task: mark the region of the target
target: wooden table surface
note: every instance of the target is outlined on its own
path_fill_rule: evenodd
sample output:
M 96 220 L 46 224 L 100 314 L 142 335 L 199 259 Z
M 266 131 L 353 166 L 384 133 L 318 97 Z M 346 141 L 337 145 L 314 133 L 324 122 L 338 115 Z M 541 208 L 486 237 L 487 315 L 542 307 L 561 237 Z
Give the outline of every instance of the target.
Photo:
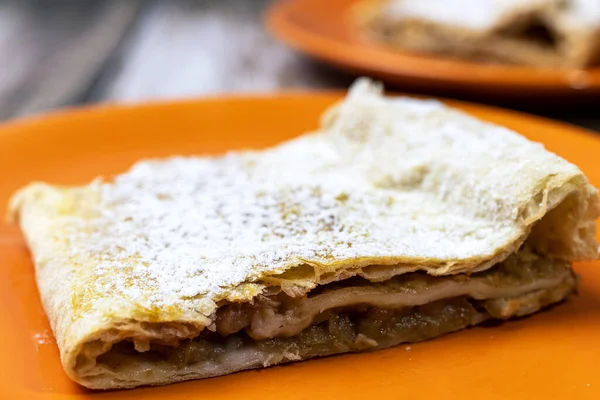
M 0 3 L 0 120 L 13 118 L 77 104 L 99 102 L 130 102 L 198 96 L 232 92 L 261 92 L 295 88 L 346 88 L 355 77 L 317 63 L 289 49 L 272 39 L 264 30 L 261 19 L 262 13 L 273 0 L 5 0 Z M 540 112 L 549 116 L 600 131 L 600 98 L 596 104 L 583 110 Z

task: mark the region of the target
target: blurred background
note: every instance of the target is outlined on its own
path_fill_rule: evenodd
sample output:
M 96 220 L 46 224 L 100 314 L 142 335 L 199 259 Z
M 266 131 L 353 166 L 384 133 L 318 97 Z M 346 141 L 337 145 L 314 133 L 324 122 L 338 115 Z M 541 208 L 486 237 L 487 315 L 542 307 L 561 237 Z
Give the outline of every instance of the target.
M 235 92 L 268 92 L 291 88 L 332 89 L 345 89 L 355 77 L 321 64 L 289 49 L 269 36 L 262 24 L 263 13 L 275 0 L 0 0 L 0 121 L 63 107 L 100 102 L 132 102 L 189 97 Z M 600 131 L 600 100 L 586 110 L 542 111 L 537 112 Z
M 0 120 L 80 103 L 103 102 L 127 102 L 206 95 L 227 92 L 254 92 L 271 91 L 281 88 L 307 87 L 320 88 L 346 87 L 353 79 L 318 65 L 271 39 L 262 27 L 261 16 L 272 0 L 3 0 L 0 5 Z

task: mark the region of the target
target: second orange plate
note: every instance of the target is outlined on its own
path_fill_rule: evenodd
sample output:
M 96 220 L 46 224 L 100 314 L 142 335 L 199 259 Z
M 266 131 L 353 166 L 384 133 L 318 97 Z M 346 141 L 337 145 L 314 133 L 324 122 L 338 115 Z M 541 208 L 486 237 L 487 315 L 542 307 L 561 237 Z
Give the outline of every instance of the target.
M 91 392 L 70 381 L 63 370 L 56 345 L 37 292 L 31 260 L 24 241 L 17 228 L 0 220 L 0 399 L 106 400 L 127 399 L 295 400 L 421 398 L 456 399 L 600 399 L 600 262 L 581 263 L 574 266 L 582 278 L 579 295 L 545 312 L 492 327 L 476 327 L 425 342 L 370 353 L 342 355 L 215 378 L 160 387 L 108 392 Z M 187 154 L 216 154 L 239 148 L 260 148 L 278 143 L 317 127 L 319 115 L 340 96 L 336 94 L 290 94 L 267 97 L 234 97 L 128 107 L 105 107 L 72 111 L 0 126 L 0 212 L 6 209 L 9 197 L 18 188 L 32 181 L 40 180 L 57 184 L 84 184 L 98 176 L 107 176 L 124 171 L 139 158 Z M 476 116 L 514 129 L 578 165 L 596 186 L 600 186 L 600 138 L 575 127 L 507 111 L 462 103 L 450 103 Z
M 358 0 L 282 0 L 274 5 L 266 15 L 267 26 L 275 36 L 294 48 L 323 61 L 357 73 L 369 75 L 402 88 L 463 96 L 494 97 L 514 99 L 535 98 L 541 102 L 548 102 L 549 98 L 588 98 L 600 95 L 600 67 L 583 70 L 567 69 L 544 69 L 520 66 L 484 64 L 398 51 L 363 38 L 350 17 L 350 9 Z

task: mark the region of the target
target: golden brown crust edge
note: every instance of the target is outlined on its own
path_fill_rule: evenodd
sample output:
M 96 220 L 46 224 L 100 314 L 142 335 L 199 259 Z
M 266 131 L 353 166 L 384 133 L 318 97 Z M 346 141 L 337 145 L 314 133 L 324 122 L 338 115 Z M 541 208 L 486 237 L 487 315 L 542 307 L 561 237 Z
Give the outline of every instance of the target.
M 364 0 L 352 5 L 349 15 L 349 22 L 357 27 L 362 38 L 367 41 L 374 41 L 401 50 L 405 50 L 428 54 L 435 54 L 478 62 L 528 65 L 540 67 L 563 68 L 584 68 L 600 63 L 600 28 L 583 32 L 572 28 L 556 34 L 555 48 L 535 46 L 501 34 L 513 25 L 518 26 L 527 22 L 541 20 L 549 24 L 562 25 L 556 16 L 557 10 L 549 5 L 541 9 L 517 9 L 499 20 L 497 26 L 489 32 L 480 32 L 457 26 L 450 26 L 413 18 L 397 21 L 387 18 L 383 10 L 385 5 L 390 0 Z
M 98 201 L 97 183 L 80 188 L 62 188 L 41 184 L 33 184 L 17 193 L 11 203 L 11 214 L 19 223 L 33 255 L 38 286 L 43 304 L 56 337 L 64 367 L 71 378 L 88 387 L 95 385 L 78 370 L 78 357 L 82 352 L 99 353 L 104 347 L 122 339 L 136 337 L 150 339 L 154 337 L 181 338 L 193 337 L 211 323 L 218 299 L 211 299 L 196 310 L 145 309 L 132 300 L 105 298 L 96 293 L 86 292 L 93 270 L 93 261 L 85 255 L 69 255 L 69 244 L 62 232 L 65 228 L 64 221 L 72 216 L 73 205 L 77 204 L 78 218 L 86 219 L 86 212 L 92 212 Z M 314 264 L 308 273 L 291 278 L 284 273 L 262 276 L 262 281 L 228 288 L 226 295 L 238 302 L 249 301 L 260 292 L 265 285 L 289 285 L 292 289 L 309 290 L 317 285 L 361 274 L 369 279 L 382 280 L 394 275 L 421 269 L 435 275 L 449 274 L 482 270 L 490 267 L 518 250 L 523 241 L 528 237 L 531 245 L 547 255 L 569 260 L 595 259 L 599 255 L 595 238 L 595 220 L 599 213 L 597 191 L 587 181 L 579 170 L 562 161 L 548 170 L 546 176 L 525 192 L 519 192 L 520 206 L 518 210 L 519 232 L 491 255 L 480 255 L 469 259 L 445 260 L 437 264 L 431 260 L 418 260 L 396 257 L 343 260 L 328 265 Z M 94 298 L 94 307 L 83 306 L 79 300 L 85 296 Z M 334 108 L 328 114 L 325 130 L 337 112 Z M 287 270 L 297 268 L 298 264 L 289 264 Z M 560 172 L 551 172 L 555 166 Z
M 148 339 L 168 337 L 182 339 L 195 337 L 206 326 L 210 324 L 210 315 L 179 316 L 175 321 L 162 314 L 154 324 L 142 315 L 128 313 L 124 315 L 114 314 L 107 320 L 106 315 L 88 314 L 77 320 L 73 314 L 73 307 L 67 305 L 75 294 L 74 287 L 61 293 L 62 282 L 70 281 L 72 269 L 65 260 L 50 257 L 48 253 L 55 250 L 47 247 L 46 235 L 52 235 L 52 224 L 47 215 L 57 208 L 62 199 L 61 192 L 46 185 L 33 185 L 16 194 L 11 203 L 12 216 L 19 221 L 35 259 L 36 278 L 44 306 L 57 340 L 65 370 L 72 379 L 87 387 L 103 388 L 79 373 L 78 366 L 78 356 L 84 352 L 92 356 L 102 354 L 108 346 L 125 338 L 139 337 Z M 597 258 L 597 250 L 594 219 L 599 215 L 599 210 L 596 192 L 582 177 L 575 177 L 573 183 L 555 176 L 536 194 L 522 212 L 530 227 L 534 227 L 531 238 L 541 246 L 548 245 L 544 238 L 550 228 L 555 232 L 558 240 L 552 243 L 565 243 L 559 236 L 575 232 L 576 236 L 572 248 L 558 247 L 562 253 L 555 255 L 575 260 Z M 495 257 L 482 263 L 472 270 L 483 270 L 497 263 L 516 251 L 525 238 L 521 238 L 508 246 Z M 415 271 L 414 266 L 408 266 L 393 274 Z M 444 273 L 456 273 L 462 270 L 458 264 L 453 271 L 445 269 Z M 578 221 L 576 226 L 562 224 L 563 220 Z M 310 286 L 320 283 L 318 276 L 307 279 L 313 281 Z M 545 215 L 552 217 L 535 225 Z M 275 280 L 279 285 L 286 280 L 280 277 Z M 363 271 L 355 270 L 351 275 L 359 274 Z M 128 387 L 126 383 L 121 382 L 120 387 Z M 336 269 L 341 270 L 344 266 L 338 265 Z M 560 213 L 552 215 L 553 209 Z M 473 259 L 468 267 L 473 268 Z M 565 218 L 565 211 L 571 217 Z M 538 202 L 541 195 L 542 203 Z M 252 299 L 253 294 L 246 299 Z

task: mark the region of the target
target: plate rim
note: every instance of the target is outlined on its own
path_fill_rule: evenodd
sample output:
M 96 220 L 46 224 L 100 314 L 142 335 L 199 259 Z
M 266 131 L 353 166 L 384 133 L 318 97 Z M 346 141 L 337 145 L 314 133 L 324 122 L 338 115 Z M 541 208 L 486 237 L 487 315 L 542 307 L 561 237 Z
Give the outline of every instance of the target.
M 139 109 L 152 110 L 165 110 L 170 108 L 189 107 L 196 105 L 209 103 L 237 101 L 241 102 L 260 101 L 267 103 L 276 102 L 283 98 L 296 99 L 303 102 L 318 100 L 340 100 L 346 92 L 329 90 L 317 91 L 308 90 L 295 92 L 277 92 L 269 94 L 248 94 L 217 96 L 171 101 L 155 101 L 138 104 L 108 104 L 67 109 L 14 121 L 0 125 L 0 147 L 4 136 L 3 133 L 17 134 L 25 130 L 33 128 L 37 130 L 32 138 L 40 134 L 47 134 L 41 126 L 58 122 L 66 123 L 73 118 L 88 119 L 89 123 L 93 122 L 95 118 L 111 118 L 116 113 L 128 113 Z M 600 137 L 592 131 L 563 122 L 521 112 L 485 105 L 435 97 L 452 107 L 459 107 L 462 111 L 469 112 L 474 109 L 490 113 L 498 114 L 500 118 L 513 117 L 545 126 L 552 126 L 557 129 L 566 130 L 570 134 L 574 134 L 591 137 L 600 144 Z M 69 399 L 85 398 L 75 394 L 36 393 L 40 398 Z M 9 392 L 14 398 L 32 398 L 34 392 L 24 391 L 22 392 Z M 132 395 L 144 395 L 137 392 L 126 392 Z M 6 388 L 0 386 L 0 393 Z M 387 95 L 394 95 L 399 94 L 391 92 Z
M 115 102 L 80 104 L 49 110 L 45 112 L 15 118 L 0 122 L 0 143 L 5 135 L 10 135 L 40 125 L 51 123 L 56 123 L 73 118 L 89 118 L 96 115 L 129 112 L 140 110 L 153 110 L 184 107 L 216 102 L 234 102 L 291 100 L 303 101 L 313 97 L 318 97 L 334 101 L 343 99 L 347 95 L 347 90 L 341 89 L 287 89 L 265 92 L 228 93 L 205 95 L 194 97 L 170 99 L 153 99 L 137 102 Z M 453 108 L 457 107 L 459 111 L 466 112 L 465 109 L 474 109 L 528 119 L 537 123 L 549 124 L 569 130 L 573 133 L 591 137 L 600 140 L 600 132 L 570 122 L 496 105 L 434 95 L 425 95 L 393 90 L 385 90 L 385 96 L 402 97 L 439 101 Z
M 534 90 L 538 93 L 570 95 L 600 95 L 600 66 L 588 69 L 556 69 L 521 66 L 510 66 L 499 64 L 483 64 L 441 57 L 430 56 L 390 49 L 383 45 L 361 40 L 360 46 L 340 40 L 331 36 L 306 29 L 295 23 L 290 16 L 301 6 L 307 7 L 318 2 L 311 0 L 280 0 L 269 6 L 264 15 L 264 24 L 272 36 L 299 52 L 342 69 L 360 73 L 367 73 L 391 83 L 405 83 L 409 79 L 420 79 L 427 83 L 443 87 L 461 88 L 473 92 L 495 91 L 506 93 L 507 89 Z M 399 64 L 379 63 L 371 57 L 360 57 L 361 50 L 373 52 L 380 57 L 394 57 Z M 337 15 L 347 15 L 350 5 L 361 0 L 338 0 L 340 11 Z M 403 66 L 402 61 L 409 61 L 413 64 L 421 62 L 435 69 L 429 72 L 422 65 L 421 68 Z M 335 23 L 347 27 L 348 20 L 341 16 Z M 579 86 L 569 79 L 582 78 L 588 81 Z

